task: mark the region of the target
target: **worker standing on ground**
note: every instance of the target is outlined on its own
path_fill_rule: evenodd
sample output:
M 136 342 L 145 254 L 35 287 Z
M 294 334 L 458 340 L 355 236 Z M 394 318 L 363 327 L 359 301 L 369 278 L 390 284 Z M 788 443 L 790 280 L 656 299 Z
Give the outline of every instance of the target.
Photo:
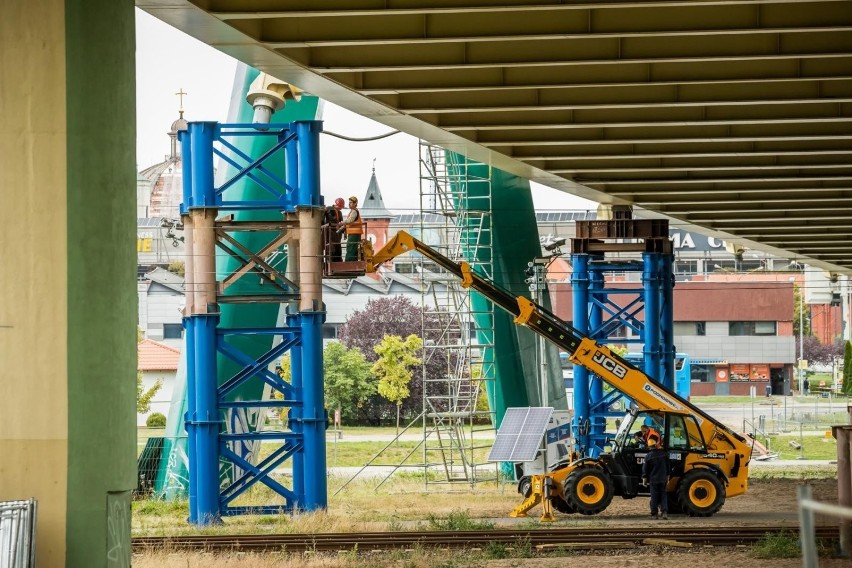
M 666 488 L 669 478 L 669 471 L 667 454 L 660 446 L 658 436 L 653 435 L 648 438 L 647 443 L 649 450 L 645 457 L 642 470 L 643 484 L 650 486 L 650 502 L 651 516 L 654 520 L 658 518 L 658 509 L 663 520 L 667 520 L 667 495 Z
M 327 252 L 330 262 L 338 262 L 342 261 L 342 256 L 341 235 L 339 230 L 343 221 L 343 217 L 342 210 L 344 206 L 344 198 L 338 197 L 334 202 L 333 206 L 326 209 L 323 221 L 324 228 L 323 235 L 327 236 L 328 242 L 327 244 L 328 248 Z
M 343 228 L 347 236 L 346 247 L 346 261 L 355 261 L 359 260 L 359 250 L 362 237 L 362 226 L 360 214 L 357 207 L 358 203 L 358 198 L 352 195 L 349 199 L 349 212 L 343 224 Z

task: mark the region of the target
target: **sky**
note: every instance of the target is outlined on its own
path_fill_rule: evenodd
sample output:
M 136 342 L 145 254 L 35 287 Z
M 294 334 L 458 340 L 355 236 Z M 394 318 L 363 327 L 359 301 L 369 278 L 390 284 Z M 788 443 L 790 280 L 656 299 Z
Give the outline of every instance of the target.
M 136 8 L 137 52 L 137 166 L 140 170 L 162 161 L 169 152 L 170 143 L 167 134 L 171 124 L 178 116 L 180 98 L 176 93 L 181 90 L 188 94 L 183 99 L 186 120 L 226 121 L 237 61 Z M 364 195 L 371 177 L 374 160 L 377 179 L 387 208 L 393 211 L 419 209 L 420 176 L 417 138 L 401 133 L 375 142 L 349 142 L 330 136 L 321 136 L 321 190 L 328 204 L 337 196 Z M 324 130 L 358 138 L 375 136 L 392 130 L 386 126 L 326 102 L 323 115 Z M 535 207 L 540 210 L 596 209 L 596 203 L 533 183 L 532 188 Z

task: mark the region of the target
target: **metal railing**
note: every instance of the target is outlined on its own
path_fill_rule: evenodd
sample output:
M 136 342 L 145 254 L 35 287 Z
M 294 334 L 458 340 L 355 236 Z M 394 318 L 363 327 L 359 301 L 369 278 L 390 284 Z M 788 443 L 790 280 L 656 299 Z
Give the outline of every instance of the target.
M 37 504 L 34 499 L 20 501 L 0 502 L 0 568 L 35 568 L 35 535 Z
M 819 564 L 815 533 L 815 513 L 832 516 L 840 519 L 842 524 L 852 521 L 852 508 L 814 501 L 812 497 L 812 487 L 808 485 L 801 485 L 798 489 L 800 536 L 803 564 L 803 568 L 818 568 Z M 841 554 L 848 556 L 850 551 L 843 535 L 845 531 L 841 531 Z

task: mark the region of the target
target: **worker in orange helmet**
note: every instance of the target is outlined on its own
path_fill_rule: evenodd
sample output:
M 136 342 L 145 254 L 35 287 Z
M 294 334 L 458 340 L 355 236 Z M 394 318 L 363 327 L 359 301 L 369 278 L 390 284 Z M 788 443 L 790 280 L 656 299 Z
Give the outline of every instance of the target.
M 358 209 L 358 198 L 355 196 L 350 196 L 348 205 L 350 210 L 346 218 L 343 222 L 341 230 L 345 230 L 347 236 L 346 245 L 346 261 L 355 261 L 359 260 L 359 251 L 362 238 L 362 223 L 360 213 Z

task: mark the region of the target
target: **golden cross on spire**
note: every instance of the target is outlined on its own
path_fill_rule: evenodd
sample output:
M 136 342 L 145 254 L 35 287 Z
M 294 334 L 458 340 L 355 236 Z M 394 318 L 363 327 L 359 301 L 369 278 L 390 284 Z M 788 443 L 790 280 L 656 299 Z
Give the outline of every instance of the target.
M 372 170 L 374 174 L 375 171 L 375 168 L 376 158 L 373 158 Z
M 179 96 L 179 106 L 180 104 L 179 112 L 183 112 L 184 111 L 183 106 L 183 97 L 188 94 L 186 91 L 185 93 L 181 87 L 178 92 L 174 94 L 178 96 Z

